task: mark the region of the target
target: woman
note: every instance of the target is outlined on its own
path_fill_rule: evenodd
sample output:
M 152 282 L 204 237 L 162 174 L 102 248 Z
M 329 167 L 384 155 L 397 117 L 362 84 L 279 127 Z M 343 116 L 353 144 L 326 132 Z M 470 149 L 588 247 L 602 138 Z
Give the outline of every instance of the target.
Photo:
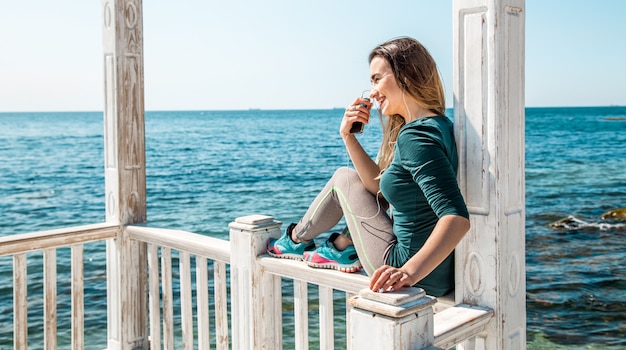
M 453 250 L 469 229 L 469 215 L 456 180 L 458 162 L 452 122 L 445 116 L 445 103 L 443 89 L 436 64 L 426 49 L 413 38 L 398 38 L 379 45 L 369 54 L 370 74 L 372 85 L 370 97 L 378 102 L 381 115 L 387 116 L 383 124 L 383 138 L 376 163 L 370 158 L 350 130 L 354 122 L 369 122 L 371 102 L 359 97 L 346 109 L 340 128 L 340 133 L 355 169 L 339 168 L 313 202 L 298 224 L 291 224 L 281 238 L 268 240 L 267 250 L 270 255 L 282 258 L 302 259 L 311 267 L 332 268 L 348 272 L 358 271 L 362 267 L 371 278 L 370 288 L 377 292 L 393 291 L 404 286 L 418 286 L 434 297 L 446 294 L 454 289 L 454 273 Z M 315 248 L 313 238 L 335 226 L 343 216 L 348 227 L 340 234 L 334 232 L 322 246 Z

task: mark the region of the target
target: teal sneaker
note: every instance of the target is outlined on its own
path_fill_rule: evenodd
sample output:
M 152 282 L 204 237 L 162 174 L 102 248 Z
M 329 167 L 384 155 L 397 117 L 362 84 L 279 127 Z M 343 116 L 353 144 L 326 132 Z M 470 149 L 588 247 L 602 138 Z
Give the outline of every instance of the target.
M 312 252 L 308 252 L 304 253 L 303 261 L 311 267 L 316 268 L 334 269 L 343 272 L 353 273 L 362 269 L 362 266 L 358 258 L 354 244 L 347 247 L 342 251 L 337 250 L 332 242 L 340 235 L 337 233 L 333 233 L 323 246 L 321 246 Z
M 274 238 L 270 238 L 267 243 L 266 251 L 270 255 L 277 258 L 285 258 L 297 260 L 302 260 L 303 254 L 307 251 L 313 251 L 315 248 L 315 243 L 311 241 L 307 243 L 303 242 L 299 243 L 295 243 L 289 236 L 297 224 L 291 223 L 283 235 L 278 239 Z

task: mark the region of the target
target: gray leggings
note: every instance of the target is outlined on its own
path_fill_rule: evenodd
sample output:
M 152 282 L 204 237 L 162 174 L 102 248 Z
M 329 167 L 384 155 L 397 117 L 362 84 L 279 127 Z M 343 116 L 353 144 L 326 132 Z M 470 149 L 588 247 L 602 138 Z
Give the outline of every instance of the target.
M 309 241 L 334 227 L 344 217 L 347 224 L 347 230 L 354 244 L 361 263 L 368 275 L 372 275 L 377 268 L 387 263 L 390 250 L 396 243 L 396 238 L 393 232 L 393 223 L 386 210 L 386 205 L 383 200 L 377 201 L 377 197 L 366 189 L 354 169 L 346 167 L 338 169 L 312 203 L 293 231 L 298 239 L 305 241 Z M 343 234 L 347 234 L 345 229 Z

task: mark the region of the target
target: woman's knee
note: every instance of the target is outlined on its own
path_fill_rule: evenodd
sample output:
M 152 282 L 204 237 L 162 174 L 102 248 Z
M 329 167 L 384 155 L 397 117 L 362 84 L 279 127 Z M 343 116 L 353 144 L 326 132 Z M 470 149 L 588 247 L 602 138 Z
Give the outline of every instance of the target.
M 350 182 L 357 180 L 360 180 L 358 176 L 358 174 L 355 169 L 348 167 L 339 167 L 335 172 L 333 176 L 334 180 L 347 180 Z

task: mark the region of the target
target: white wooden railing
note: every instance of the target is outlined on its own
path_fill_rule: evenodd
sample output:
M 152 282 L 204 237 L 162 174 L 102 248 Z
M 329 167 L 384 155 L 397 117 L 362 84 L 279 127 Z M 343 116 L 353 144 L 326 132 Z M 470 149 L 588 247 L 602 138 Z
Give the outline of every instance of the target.
M 229 349 L 228 292 L 227 266 L 230 262 L 230 245 L 228 241 L 178 230 L 159 229 L 139 226 L 130 226 L 127 228 L 131 239 L 147 243 L 148 255 L 148 276 L 150 347 L 154 349 L 180 349 L 209 349 L 211 344 L 210 333 L 214 334 L 215 349 Z M 180 342 L 175 342 L 174 307 L 180 311 Z M 176 251 L 178 258 L 178 274 L 173 270 L 172 251 Z M 192 296 L 194 291 L 191 274 L 195 274 L 195 301 Z M 212 280 L 209 275 L 209 262 L 212 262 L 213 272 Z M 213 296 L 208 292 L 211 280 L 213 285 Z M 211 312 L 214 316 L 214 325 L 211 333 Z M 179 290 L 179 295 L 174 295 L 175 285 Z M 191 263 L 192 255 L 195 260 L 195 267 Z M 178 279 L 173 279 L 176 274 Z
M 415 287 L 401 293 L 367 294 L 368 277 L 360 273 L 349 274 L 328 270 L 310 268 L 301 262 L 272 258 L 263 254 L 266 238 L 280 234 L 280 223 L 270 217 L 252 216 L 237 219 L 231 226 L 230 241 L 223 240 L 183 231 L 136 226 L 126 226 L 130 239 L 147 244 L 149 335 L 150 349 L 237 349 L 284 348 L 307 349 L 359 348 L 364 343 L 371 345 L 380 342 L 390 349 L 426 348 L 430 346 L 446 348 L 478 336 L 492 317 L 492 310 L 468 305 L 450 305 L 450 300 L 438 303 Z M 57 297 L 56 248 L 71 247 L 72 349 L 79 349 L 94 342 L 84 338 L 83 243 L 115 239 L 120 226 L 100 224 L 36 233 L 0 237 L 0 256 L 14 256 L 14 349 L 28 349 L 28 276 L 25 255 L 30 252 L 44 251 L 44 349 L 57 348 L 56 307 Z M 309 314 L 316 302 L 318 315 Z
M 295 330 L 309 330 L 306 300 L 308 286 L 315 285 L 319 292 L 319 313 L 320 349 L 336 349 L 333 329 L 337 329 L 337 318 L 333 313 L 333 296 L 335 291 L 345 292 L 347 301 L 345 325 L 347 349 L 375 348 L 396 349 L 418 349 L 432 347 L 448 348 L 469 339 L 475 340 L 493 316 L 492 310 L 475 306 L 465 305 L 445 306 L 449 301 L 437 305 L 436 299 L 425 295 L 420 288 L 409 288 L 393 293 L 372 293 L 368 287 L 368 277 L 360 274 L 351 274 L 310 268 L 300 262 L 272 258 L 264 255 L 266 242 L 269 237 L 277 237 L 281 235 L 280 224 L 270 217 L 251 216 L 236 219 L 230 226 L 231 256 L 231 290 L 247 291 L 240 300 L 233 295 L 233 317 L 239 318 L 240 324 L 249 319 L 249 325 L 238 330 L 233 329 L 234 349 L 281 348 L 283 344 L 279 334 L 274 333 L 292 326 L 282 325 L 280 315 L 284 312 L 280 303 L 285 296 L 281 281 L 285 279 L 294 280 L 294 300 L 300 300 L 300 307 L 295 307 Z M 304 336 L 296 340 L 296 349 L 306 349 L 309 345 Z M 442 310 L 434 316 L 434 309 Z
M 13 341 L 15 349 L 30 349 L 28 342 L 29 337 L 28 330 L 30 324 L 28 318 L 28 287 L 29 283 L 27 254 L 43 250 L 43 317 L 44 349 L 57 349 L 57 249 L 67 247 L 71 248 L 71 341 L 72 349 L 84 349 L 84 333 L 84 243 L 95 242 L 109 240 L 116 237 L 119 226 L 108 224 L 96 224 L 83 226 L 39 232 L 0 237 L 0 256 L 13 256 Z M 2 295 L 0 299 L 5 301 L 12 296 Z M 0 315 L 1 318 L 8 315 Z

